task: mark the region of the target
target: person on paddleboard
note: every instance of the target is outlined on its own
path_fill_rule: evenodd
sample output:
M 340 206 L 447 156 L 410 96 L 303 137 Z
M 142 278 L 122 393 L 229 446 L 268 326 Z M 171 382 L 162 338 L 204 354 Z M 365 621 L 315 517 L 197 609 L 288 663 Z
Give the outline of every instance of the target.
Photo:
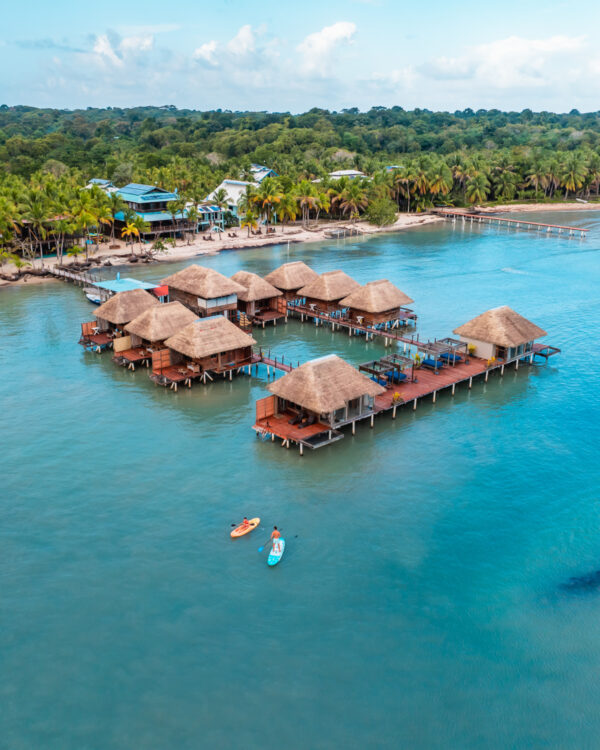
M 280 538 L 281 535 L 277 528 L 277 526 L 274 526 L 274 529 L 272 533 L 271 534 L 271 539 L 273 542 L 277 539 Z

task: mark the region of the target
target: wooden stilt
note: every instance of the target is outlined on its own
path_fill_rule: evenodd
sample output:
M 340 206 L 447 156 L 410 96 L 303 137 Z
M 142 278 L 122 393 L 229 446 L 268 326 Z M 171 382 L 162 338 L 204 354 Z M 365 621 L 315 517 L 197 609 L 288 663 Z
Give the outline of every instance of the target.
M 473 381 L 472 375 L 469 379 L 469 386 L 468 386 L 470 390 L 472 387 L 472 379 Z
M 374 424 L 374 414 L 371 414 L 370 423 L 370 427 L 373 428 Z
M 413 402 L 413 410 L 416 410 L 417 406 L 417 399 L 415 398 Z
M 453 383 L 452 386 L 452 396 L 456 395 L 455 394 L 455 389 L 456 383 Z

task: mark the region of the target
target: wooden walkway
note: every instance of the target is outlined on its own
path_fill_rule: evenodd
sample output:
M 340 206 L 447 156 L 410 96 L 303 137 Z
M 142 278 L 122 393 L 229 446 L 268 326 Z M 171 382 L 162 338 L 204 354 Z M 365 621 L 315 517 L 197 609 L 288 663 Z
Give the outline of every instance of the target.
M 63 268 L 49 267 L 48 270 L 54 276 L 81 286 L 90 285 L 97 282 L 101 279 L 90 273 L 86 272 L 69 271 Z
M 559 235 L 565 232 L 571 236 L 579 234 L 580 238 L 585 238 L 588 229 L 570 226 L 536 222 L 525 219 L 510 219 L 489 214 L 473 213 L 458 211 L 438 209 L 433 209 L 431 213 L 453 221 L 454 223 L 459 217 L 464 224 L 467 220 L 471 223 L 486 224 L 493 224 L 525 229 L 533 231 L 540 231 L 544 230 L 548 233 Z

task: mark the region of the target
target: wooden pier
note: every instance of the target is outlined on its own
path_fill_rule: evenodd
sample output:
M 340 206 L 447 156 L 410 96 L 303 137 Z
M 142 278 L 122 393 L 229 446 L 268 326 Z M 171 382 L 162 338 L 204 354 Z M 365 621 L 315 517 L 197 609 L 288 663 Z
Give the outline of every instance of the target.
M 567 232 L 569 236 L 579 236 L 584 239 L 589 229 L 570 226 L 536 222 L 521 218 L 517 219 L 511 219 L 490 214 L 476 213 L 438 209 L 434 209 L 431 213 L 453 221 L 455 223 L 457 219 L 461 219 L 462 223 L 470 222 L 471 223 L 486 224 L 524 229 L 532 231 L 544 231 L 555 236 Z
M 73 283 L 80 286 L 92 285 L 99 281 L 101 277 L 97 277 L 90 273 L 83 271 L 70 271 L 66 269 L 52 266 L 47 269 L 49 273 L 56 277 Z

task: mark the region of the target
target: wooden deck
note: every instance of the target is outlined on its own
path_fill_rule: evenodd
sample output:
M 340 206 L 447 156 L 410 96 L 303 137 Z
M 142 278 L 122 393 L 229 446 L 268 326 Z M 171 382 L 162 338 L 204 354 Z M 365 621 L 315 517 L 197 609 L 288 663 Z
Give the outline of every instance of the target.
M 119 352 L 113 356 L 113 361 L 119 365 L 126 366 L 130 369 L 134 370 L 137 363 L 148 365 L 152 358 L 152 352 L 143 347 L 138 347 L 134 348 L 128 349 Z
M 328 432 L 332 429 L 329 425 L 318 422 L 312 425 L 301 427 L 295 425 L 289 424 L 289 420 L 295 416 L 292 412 L 277 416 L 273 415 L 256 421 L 254 428 L 258 433 L 260 432 L 278 437 L 284 441 L 301 442 L 305 442 L 307 439 L 324 432 Z
M 285 318 L 285 314 L 276 310 L 265 310 L 265 311 L 258 313 L 251 317 L 253 324 L 260 325 L 264 328 L 266 323 L 271 322 L 276 325 L 278 320 Z
M 113 337 L 107 333 L 103 332 L 98 332 L 100 333 L 86 335 L 80 338 L 79 343 L 85 347 L 83 348 L 89 348 L 97 352 L 99 352 L 112 345 Z

